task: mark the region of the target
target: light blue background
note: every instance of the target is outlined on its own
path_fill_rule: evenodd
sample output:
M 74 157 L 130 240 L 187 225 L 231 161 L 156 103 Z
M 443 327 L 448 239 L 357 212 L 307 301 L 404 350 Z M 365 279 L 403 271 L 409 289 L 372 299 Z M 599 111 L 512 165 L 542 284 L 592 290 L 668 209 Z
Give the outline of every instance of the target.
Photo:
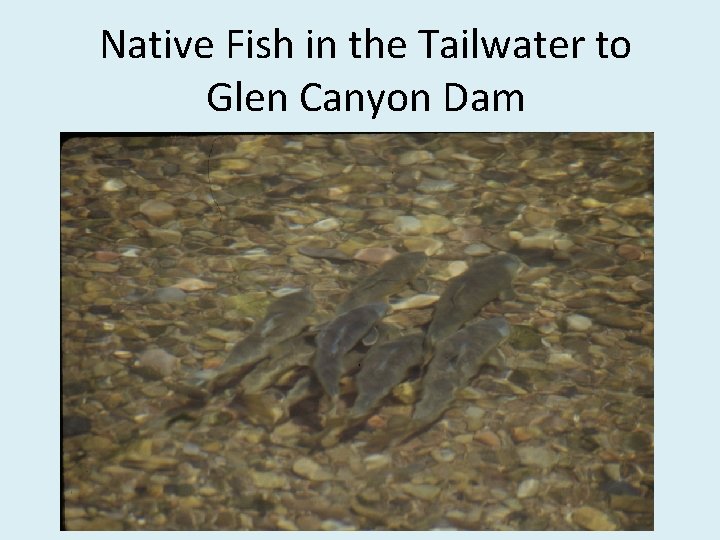
M 64 131 L 532 131 L 654 131 L 656 135 L 656 538 L 674 538 L 684 534 L 703 539 L 717 535 L 718 465 L 718 357 L 717 234 L 711 234 L 718 215 L 718 115 L 717 2 L 564 1 L 464 2 L 317 1 L 268 3 L 127 0 L 113 3 L 67 0 L 63 2 L 14 2 L 4 4 L 0 35 L 2 70 L 2 288 L 2 461 L 4 476 L 0 491 L 3 537 L 54 538 L 59 526 L 59 132 Z M 579 60 L 424 60 L 418 28 L 436 28 L 453 35 L 474 26 L 487 35 L 587 36 Z M 367 113 L 307 113 L 298 107 L 294 90 L 313 80 L 334 89 L 426 88 L 434 93 L 431 113 L 382 113 L 374 122 Z M 101 33 L 103 28 L 139 36 L 171 29 L 177 36 L 212 37 L 216 56 L 210 60 L 102 60 Z M 260 88 L 286 88 L 292 106 L 287 113 L 218 113 L 206 104 L 207 91 L 214 82 L 239 80 Z M 525 96 L 525 113 L 443 113 L 442 84 L 446 81 L 464 82 L 468 87 L 521 89 Z M 278 26 L 293 39 L 296 53 L 292 61 L 226 59 L 226 30 L 254 28 L 256 35 Z M 398 34 L 408 39 L 408 57 L 402 60 L 352 60 L 347 53 L 346 35 L 368 26 L 385 39 Z M 592 39 L 598 31 L 630 38 L 633 51 L 627 60 L 597 60 Z M 308 29 L 337 38 L 339 48 L 336 60 L 304 60 L 301 51 Z

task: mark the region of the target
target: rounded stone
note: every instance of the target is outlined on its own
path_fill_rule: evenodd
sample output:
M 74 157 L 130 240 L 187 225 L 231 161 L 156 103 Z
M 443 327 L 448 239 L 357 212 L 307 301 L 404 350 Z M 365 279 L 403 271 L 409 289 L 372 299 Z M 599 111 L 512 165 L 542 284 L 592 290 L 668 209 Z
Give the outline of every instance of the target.
M 139 363 L 144 367 L 150 368 L 163 376 L 168 376 L 180 366 L 180 360 L 176 357 L 159 348 L 150 348 L 139 355 Z
M 489 254 L 493 251 L 490 247 L 482 243 L 469 244 L 464 250 L 464 253 L 471 256 L 484 256 Z
M 309 458 L 301 457 L 294 462 L 292 469 L 295 474 L 304 478 L 315 481 L 323 481 L 332 479 L 333 475 L 329 472 L 325 470 L 315 461 Z
M 432 160 L 434 156 L 431 152 L 424 150 L 411 150 L 403 153 L 398 156 L 398 164 L 402 166 L 410 165 L 423 162 L 428 162 Z
M 443 246 L 443 242 L 434 238 L 428 237 L 411 237 L 404 239 L 403 244 L 410 251 L 421 251 L 430 256 L 435 255 Z
M 571 518 L 575 524 L 587 530 L 597 531 L 604 530 L 615 530 L 618 528 L 616 523 L 608 515 L 597 509 L 588 506 L 584 506 L 573 511 Z
M 629 217 L 643 215 L 652 216 L 653 214 L 652 202 L 646 198 L 641 198 L 629 198 L 613 205 L 612 210 L 615 214 L 624 217 Z
M 454 229 L 454 227 L 448 218 L 438 215 L 426 215 L 420 216 L 419 220 L 421 224 L 421 230 L 422 234 L 446 233 Z
M 370 263 L 379 264 L 387 261 L 398 255 L 398 252 L 394 249 L 390 247 L 371 247 L 367 248 L 363 248 L 357 251 L 353 257 L 356 260 Z
M 395 218 L 394 223 L 395 228 L 399 234 L 415 235 L 420 234 L 423 228 L 420 220 L 413 216 L 399 216 Z
M 126 183 L 119 179 L 110 179 L 103 183 L 102 187 L 103 191 L 114 192 L 122 191 L 126 189 L 127 185 Z
M 164 201 L 158 200 L 150 200 L 142 203 L 139 208 L 140 212 L 146 216 L 152 223 L 159 225 L 168 221 L 175 217 L 176 210 L 174 206 Z
M 527 236 L 520 239 L 518 244 L 521 249 L 553 249 L 555 246 L 555 241 L 559 239 L 560 233 L 557 231 L 550 229 L 548 230 L 542 231 L 532 236 Z
M 558 454 L 548 448 L 540 446 L 528 446 L 524 447 L 518 447 L 517 450 L 518 458 L 523 465 L 530 466 L 535 466 L 545 468 L 549 468 L 555 465 L 559 460 Z
M 585 316 L 577 314 L 567 315 L 566 320 L 567 329 L 570 331 L 575 331 L 582 332 L 586 331 L 591 328 L 592 324 L 592 320 Z
M 454 460 L 456 455 L 455 452 L 448 448 L 436 448 L 431 451 L 431 455 L 437 462 L 442 463 L 448 463 Z
M 533 497 L 539 492 L 540 484 L 538 480 L 534 478 L 528 478 L 523 480 L 518 487 L 516 495 L 519 499 Z
M 312 229 L 318 232 L 328 232 L 336 230 L 340 228 L 341 222 L 336 218 L 328 218 L 319 221 L 312 225 Z

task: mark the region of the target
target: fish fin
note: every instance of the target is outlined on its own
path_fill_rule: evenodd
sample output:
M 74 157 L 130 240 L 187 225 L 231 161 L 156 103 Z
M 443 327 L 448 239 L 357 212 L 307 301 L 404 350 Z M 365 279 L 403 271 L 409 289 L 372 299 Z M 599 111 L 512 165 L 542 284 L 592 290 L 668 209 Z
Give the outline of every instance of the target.
M 452 298 L 452 302 L 453 306 L 457 306 L 461 304 L 466 301 L 467 295 L 471 293 L 466 282 L 461 282 L 457 290 L 453 292 Z
M 282 318 L 283 313 L 278 313 L 265 318 L 255 330 L 253 331 L 261 337 L 265 338 L 277 327 L 278 319 Z

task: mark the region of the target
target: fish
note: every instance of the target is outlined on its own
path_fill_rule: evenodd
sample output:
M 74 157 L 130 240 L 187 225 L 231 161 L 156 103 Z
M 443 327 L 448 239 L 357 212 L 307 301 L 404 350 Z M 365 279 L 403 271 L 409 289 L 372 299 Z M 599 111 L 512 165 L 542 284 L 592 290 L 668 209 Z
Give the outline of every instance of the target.
M 432 320 L 428 328 L 425 342 L 426 348 L 432 349 L 442 340 L 452 335 L 468 321 L 477 315 L 483 306 L 498 297 L 503 298 L 509 297 L 512 293 L 512 281 L 516 274 L 521 263 L 520 259 L 510 254 L 502 254 L 481 259 L 475 262 L 463 273 L 449 280 L 447 287 L 438 300 L 434 311 Z
M 239 390 L 243 393 L 257 393 L 272 385 L 280 375 L 296 367 L 308 366 L 316 349 L 305 344 L 304 336 L 300 336 L 278 344 L 270 352 L 268 361 L 259 363 L 240 381 Z
M 214 375 L 215 387 L 222 381 L 236 378 L 235 375 L 246 371 L 270 354 L 275 345 L 298 335 L 306 325 L 306 318 L 315 310 L 315 302 L 310 290 L 306 288 L 299 291 L 283 296 L 271 304 L 267 309 L 265 317 L 256 325 L 248 336 L 234 346 L 225 362 Z
M 361 368 L 354 379 L 357 393 L 353 406 L 346 415 L 329 419 L 322 433 L 307 439 L 306 445 L 326 448 L 336 445 L 345 431 L 363 422 L 377 404 L 390 393 L 393 387 L 404 379 L 410 368 L 422 362 L 422 334 L 416 333 L 374 345 L 362 361 Z
M 339 395 L 339 383 L 343 370 L 342 359 L 370 330 L 378 320 L 389 312 L 390 306 L 384 303 L 373 303 L 352 309 L 339 315 L 320 330 L 316 337 L 317 352 L 312 367 L 324 391 L 336 402 Z
M 424 252 L 407 252 L 397 256 L 383 264 L 377 271 L 363 279 L 347 293 L 346 297 L 337 308 L 336 313 L 341 314 L 357 307 L 373 303 L 386 302 L 388 296 L 401 291 L 407 283 L 415 278 L 427 263 L 428 257 Z
M 487 358 L 510 334 L 510 326 L 503 317 L 495 317 L 488 320 L 482 320 L 472 323 L 439 343 L 421 382 L 420 399 L 415 405 L 410 420 L 380 434 L 368 443 L 369 449 L 378 449 L 397 442 L 404 441 L 416 433 L 426 428 L 440 418 L 454 400 L 456 391 L 465 387 L 472 378 L 476 375 Z
M 362 362 L 361 368 L 356 377 L 357 396 L 348 414 L 352 418 L 362 417 L 369 413 L 383 398 L 389 394 L 393 387 L 402 382 L 410 369 L 422 362 L 422 334 L 415 333 L 376 345 L 372 347 Z

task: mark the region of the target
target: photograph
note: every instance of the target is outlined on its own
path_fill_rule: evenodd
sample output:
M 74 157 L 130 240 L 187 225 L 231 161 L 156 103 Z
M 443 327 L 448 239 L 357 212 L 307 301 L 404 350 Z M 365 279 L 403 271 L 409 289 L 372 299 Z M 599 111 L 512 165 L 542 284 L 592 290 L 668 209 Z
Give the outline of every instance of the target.
M 605 132 L 81 133 L 60 134 L 60 529 L 103 531 L 654 531 L 654 132 Z

